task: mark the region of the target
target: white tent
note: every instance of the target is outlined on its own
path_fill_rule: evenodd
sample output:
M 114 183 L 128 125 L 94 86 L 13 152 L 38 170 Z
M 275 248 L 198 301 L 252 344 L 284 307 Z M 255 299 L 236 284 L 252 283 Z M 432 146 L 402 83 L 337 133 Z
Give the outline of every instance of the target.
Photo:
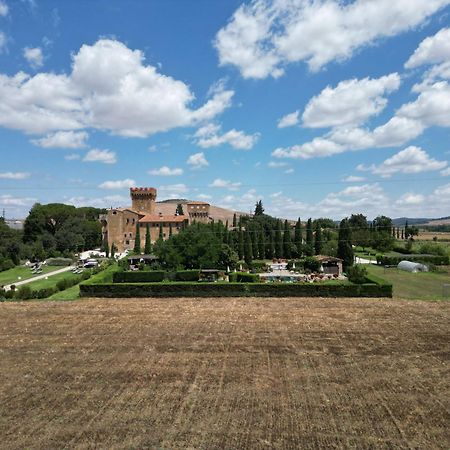
M 429 271 L 427 266 L 422 264 L 409 261 L 402 261 L 398 264 L 397 268 L 401 270 L 408 271 L 414 273 L 421 272 L 425 272 Z

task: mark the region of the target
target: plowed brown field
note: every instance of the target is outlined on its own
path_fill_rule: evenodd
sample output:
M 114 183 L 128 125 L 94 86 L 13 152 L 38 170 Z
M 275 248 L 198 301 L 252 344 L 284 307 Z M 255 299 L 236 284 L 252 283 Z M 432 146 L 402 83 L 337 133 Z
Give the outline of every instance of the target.
M 191 299 L 81 300 L 73 302 L 0 303 L 0 445 L 1 449 L 120 448 L 270 449 L 347 448 L 450 448 L 449 426 L 450 422 L 450 302 L 427 302 L 357 299 Z

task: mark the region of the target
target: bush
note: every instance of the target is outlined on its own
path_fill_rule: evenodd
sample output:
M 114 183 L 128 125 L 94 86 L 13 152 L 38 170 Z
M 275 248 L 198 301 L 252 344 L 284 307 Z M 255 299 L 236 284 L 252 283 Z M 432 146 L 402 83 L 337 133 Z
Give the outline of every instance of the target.
M 139 283 L 160 282 L 164 280 L 165 276 L 165 271 L 139 271 L 137 272 L 117 272 L 113 273 L 113 283 Z
M 23 286 L 21 286 L 15 294 L 15 297 L 19 299 L 26 300 L 33 298 L 33 292 L 31 288 L 29 286 L 25 285 Z
M 289 260 L 287 266 L 288 270 L 292 270 L 295 263 L 295 269 L 303 269 L 304 267 L 305 260 L 303 259 L 299 259 L 295 260 Z
M 64 278 L 64 279 L 59 280 L 56 284 L 58 291 L 62 291 L 68 288 L 68 280 Z
M 265 272 L 268 268 L 267 262 L 259 260 L 253 260 L 251 264 L 252 269 L 256 270 L 258 272 Z
M 260 281 L 260 278 L 258 274 L 247 273 L 243 272 L 234 272 L 229 274 L 229 281 L 231 282 L 246 283 L 255 283 Z
M 347 269 L 347 276 L 349 281 L 356 284 L 362 284 L 366 282 L 367 276 L 367 268 L 361 265 L 354 265 L 356 266 L 352 266 Z
M 3 271 L 11 269 L 15 267 L 15 266 L 14 262 L 10 259 L 9 258 L 5 258 L 0 260 L 0 271 Z
M 72 264 L 73 260 L 70 258 L 64 258 L 60 257 L 58 258 L 49 258 L 46 260 L 48 266 L 68 266 Z
M 49 288 L 45 288 L 35 291 L 34 292 L 34 298 L 40 299 L 44 299 L 49 297 L 58 291 L 57 290 L 56 288 L 48 287 Z
M 426 264 L 443 265 L 449 265 L 449 256 L 431 255 L 424 255 L 419 254 L 415 255 L 393 256 L 377 255 L 377 264 L 382 265 L 397 265 L 404 260 L 413 262 L 417 262 Z
M 199 281 L 200 271 L 195 269 L 193 270 L 187 270 L 177 271 L 175 274 L 175 280 L 178 281 Z
M 312 272 L 317 272 L 320 270 L 321 264 L 315 257 L 306 257 L 304 261 L 304 268 L 311 271 Z

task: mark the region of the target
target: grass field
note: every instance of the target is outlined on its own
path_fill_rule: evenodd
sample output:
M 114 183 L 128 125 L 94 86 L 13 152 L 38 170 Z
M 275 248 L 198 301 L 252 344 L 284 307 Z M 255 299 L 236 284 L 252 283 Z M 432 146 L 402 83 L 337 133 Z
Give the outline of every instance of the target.
M 449 362 L 450 302 L 418 302 L 360 299 L 249 299 L 169 299 L 81 300 L 74 302 L 39 302 L 3 303 L 0 309 L 0 433 L 3 449 L 117 448 L 216 449 L 380 448 L 449 448 L 450 394 Z
M 400 299 L 423 300 L 440 300 L 444 299 L 443 284 L 450 284 L 450 273 L 444 273 L 427 272 L 419 273 L 412 273 L 392 268 L 386 269 L 381 266 L 367 265 L 369 272 L 381 277 L 387 281 L 393 284 L 393 297 Z M 450 296 L 445 299 L 450 300 Z
M 71 279 L 77 279 L 81 276 L 78 274 L 74 274 L 70 271 L 51 276 L 47 279 L 42 279 L 26 284 L 33 290 L 37 290 L 56 286 L 57 282 L 63 279 L 73 280 Z
M 80 290 L 79 285 L 75 285 L 63 291 L 58 292 L 54 294 L 47 299 L 51 300 L 74 300 L 79 298 Z
M 62 267 L 51 266 L 47 266 L 45 264 L 42 268 L 43 272 L 40 274 L 32 274 L 30 268 L 22 266 L 17 267 L 1 272 L 0 273 L 0 285 L 6 285 L 34 277 L 35 276 L 40 275 L 54 271 L 59 269 Z M 21 280 L 18 279 L 20 276 Z

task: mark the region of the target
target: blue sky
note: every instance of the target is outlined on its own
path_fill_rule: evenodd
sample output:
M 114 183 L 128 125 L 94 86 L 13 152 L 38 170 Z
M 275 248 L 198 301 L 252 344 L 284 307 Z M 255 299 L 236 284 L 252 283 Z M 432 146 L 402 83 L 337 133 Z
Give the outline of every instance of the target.
M 341 2 L 321 0 L 264 0 L 250 1 L 218 0 L 98 1 L 0 0 L 0 209 L 5 209 L 7 217 L 24 217 L 34 202 L 58 202 L 109 207 L 127 205 L 130 185 L 158 187 L 158 198 L 192 198 L 243 211 L 251 211 L 260 198 L 268 213 L 288 218 L 325 216 L 338 219 L 359 211 L 372 218 L 377 215 L 435 217 L 450 215 L 450 0 L 358 0 Z

